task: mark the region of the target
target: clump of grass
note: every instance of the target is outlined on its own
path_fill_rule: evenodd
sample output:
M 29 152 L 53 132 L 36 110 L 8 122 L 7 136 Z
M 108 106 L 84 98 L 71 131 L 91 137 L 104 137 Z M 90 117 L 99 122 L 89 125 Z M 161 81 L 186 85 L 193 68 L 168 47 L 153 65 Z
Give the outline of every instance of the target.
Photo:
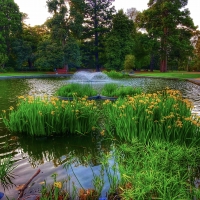
M 91 133 L 98 124 L 99 114 L 97 106 L 95 101 L 93 100 L 90 101 L 86 99 L 86 97 L 74 99 L 73 101 L 61 101 L 55 97 L 51 97 L 50 101 L 47 97 L 42 98 L 30 96 L 26 98 L 22 97 L 17 107 L 16 110 L 12 107 L 10 107 L 7 115 L 5 109 L 4 112 L 3 121 L 7 127 L 11 132 L 15 132 L 27 134 L 34 136 L 48 136 L 58 134 L 76 134 L 74 133 L 84 134 Z
M 138 138 L 140 141 L 147 142 L 154 139 L 159 140 L 169 141 L 190 142 L 196 142 L 199 140 L 200 128 L 200 118 L 191 114 L 192 103 L 187 100 L 182 98 L 182 96 L 179 91 L 171 90 L 168 89 L 164 91 L 151 94 L 140 94 L 133 97 L 129 97 L 118 100 L 114 102 L 107 100 L 103 103 L 103 112 L 105 116 L 105 120 L 104 127 L 105 131 L 112 136 L 116 135 L 122 140 L 130 141 L 134 138 Z
M 108 83 L 107 85 L 106 83 L 102 89 L 101 94 L 105 96 L 118 97 L 124 97 L 128 95 L 132 96 L 137 94 L 141 94 L 141 88 L 134 88 L 131 86 L 120 86 L 114 83 Z
M 9 186 L 13 184 L 11 180 L 11 179 L 15 178 L 15 174 L 14 176 L 13 171 L 16 167 L 13 164 L 12 157 L 10 156 L 4 158 L 0 158 L 0 182 L 3 187 L 7 188 Z
M 96 90 L 92 88 L 92 86 L 88 84 L 84 85 L 82 84 L 73 83 L 63 86 L 57 90 L 56 94 L 59 96 L 66 97 L 75 97 L 73 96 L 80 97 L 89 96 L 93 96 L 97 95 L 97 91 Z
M 116 70 L 112 70 L 110 71 L 106 71 L 102 72 L 105 73 L 108 77 L 112 78 L 116 78 L 116 79 L 120 78 L 124 78 L 128 76 L 120 72 L 114 71 Z
M 197 173 L 198 165 L 200 158 L 198 153 L 199 149 L 198 147 L 191 147 L 189 148 L 184 145 L 179 145 L 175 143 L 161 142 L 153 141 L 148 144 L 140 143 L 137 139 L 133 139 L 131 143 L 120 144 L 117 149 L 116 152 L 118 159 L 119 169 L 121 177 L 120 190 L 120 197 L 123 199 L 162 199 L 166 200 L 171 199 L 193 199 L 194 197 L 199 198 L 200 194 L 199 189 L 195 187 L 194 182 L 195 177 L 198 177 Z

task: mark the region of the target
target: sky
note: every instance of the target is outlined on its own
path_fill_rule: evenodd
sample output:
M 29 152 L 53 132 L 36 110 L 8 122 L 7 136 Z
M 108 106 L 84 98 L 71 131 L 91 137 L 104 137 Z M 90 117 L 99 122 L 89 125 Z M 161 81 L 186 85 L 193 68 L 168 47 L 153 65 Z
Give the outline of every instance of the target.
M 18 5 L 20 9 L 21 12 L 27 13 L 29 18 L 25 22 L 26 24 L 30 24 L 31 26 L 43 24 L 50 15 L 47 8 L 46 4 L 46 0 L 14 0 Z M 125 11 L 129 8 L 135 7 L 138 11 L 143 11 L 143 10 L 148 8 L 146 4 L 150 1 L 148 0 L 115 0 L 114 5 L 117 11 L 118 10 L 122 8 Z M 191 14 L 190 15 L 193 20 L 195 25 L 199 25 L 198 26 L 200 30 L 200 10 L 199 12 L 200 4 L 200 0 L 188 0 L 188 4 L 186 8 L 188 8 L 189 9 Z

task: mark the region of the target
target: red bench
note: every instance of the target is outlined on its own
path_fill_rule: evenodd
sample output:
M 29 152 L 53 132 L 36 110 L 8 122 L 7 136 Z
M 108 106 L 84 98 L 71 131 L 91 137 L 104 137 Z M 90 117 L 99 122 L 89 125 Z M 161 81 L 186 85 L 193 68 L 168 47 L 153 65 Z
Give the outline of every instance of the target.
M 56 69 L 56 73 L 59 74 L 66 74 L 68 70 L 67 71 L 67 67 L 65 67 L 61 69 Z

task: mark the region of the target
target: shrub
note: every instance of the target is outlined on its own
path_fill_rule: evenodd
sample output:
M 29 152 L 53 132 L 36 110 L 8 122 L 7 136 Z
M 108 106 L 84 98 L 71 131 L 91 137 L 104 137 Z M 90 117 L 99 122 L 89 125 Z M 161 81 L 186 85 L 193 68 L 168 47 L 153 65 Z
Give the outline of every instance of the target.
M 128 71 L 134 68 L 135 66 L 135 56 L 133 55 L 126 55 L 124 63 L 124 68 L 127 72 Z
M 124 78 L 128 76 L 120 72 L 114 71 L 116 70 L 112 70 L 109 72 L 105 71 L 107 72 L 104 71 L 105 75 L 106 73 L 108 77 L 113 78 Z
M 59 96 L 66 97 L 74 97 L 72 96 L 80 97 L 89 96 L 93 96 L 97 95 L 97 91 L 92 88 L 92 86 L 87 84 L 85 85 L 73 83 L 63 86 L 57 90 L 56 94 Z

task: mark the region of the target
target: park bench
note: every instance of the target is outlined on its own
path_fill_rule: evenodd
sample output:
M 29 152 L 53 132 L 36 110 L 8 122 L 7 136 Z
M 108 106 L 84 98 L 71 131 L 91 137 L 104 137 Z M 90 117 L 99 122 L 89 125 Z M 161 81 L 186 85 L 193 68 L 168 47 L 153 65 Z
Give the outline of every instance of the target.
M 67 67 L 63 67 L 65 68 L 57 69 L 56 68 L 56 73 L 59 74 L 66 74 L 68 70 L 67 71 Z

